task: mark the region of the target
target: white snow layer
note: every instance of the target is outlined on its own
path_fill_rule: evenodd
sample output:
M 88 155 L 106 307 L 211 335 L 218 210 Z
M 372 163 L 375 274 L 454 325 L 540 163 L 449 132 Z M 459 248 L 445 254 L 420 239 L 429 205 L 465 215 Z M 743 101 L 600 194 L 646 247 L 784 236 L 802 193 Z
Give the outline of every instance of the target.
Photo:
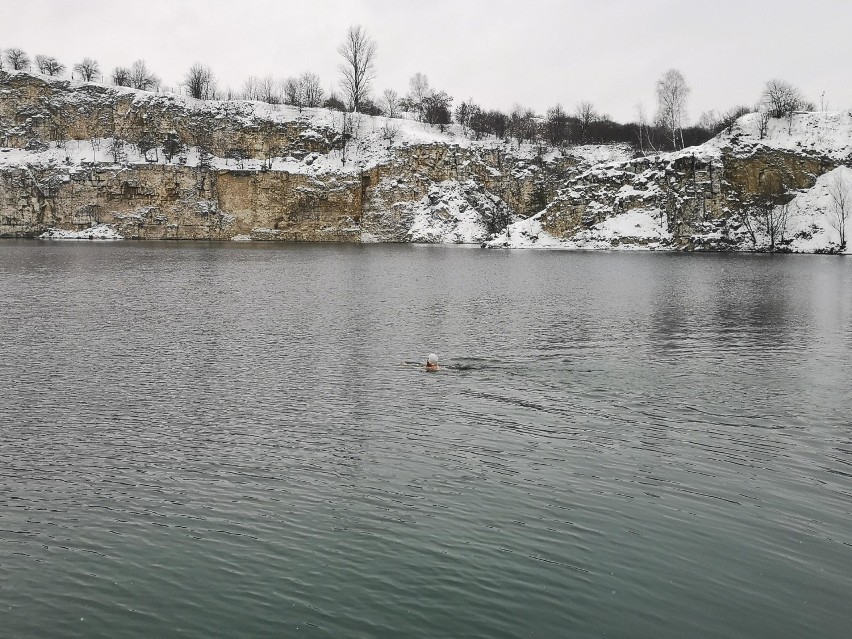
M 664 248 L 671 236 L 662 226 L 662 212 L 657 209 L 635 209 L 616 215 L 581 231 L 571 238 L 562 240 L 554 237 L 543 230 L 538 216 L 516 222 L 510 225 L 507 236 L 505 232 L 486 244 L 492 247 L 601 250 L 606 249 L 631 250 Z
M 120 240 L 124 239 L 111 225 L 105 224 L 100 224 L 81 230 L 73 231 L 51 228 L 39 236 L 39 239 L 60 240 Z
M 799 252 L 812 252 L 829 248 L 840 249 L 840 225 L 844 222 L 831 194 L 838 188 L 845 192 L 847 200 L 845 226 L 847 242 L 845 253 L 850 254 L 850 234 L 852 234 L 852 169 L 845 166 L 841 166 L 820 176 L 812 188 L 798 193 L 790 203 L 788 209 L 790 215 L 785 236 L 792 239 L 791 250 Z
M 408 233 L 408 240 L 415 243 L 438 243 L 475 244 L 480 243 L 487 238 L 488 232 L 484 217 L 497 215 L 496 198 L 491 199 L 485 194 L 477 193 L 475 185 L 449 180 L 431 185 L 426 197 L 413 204 L 414 216 L 412 225 Z

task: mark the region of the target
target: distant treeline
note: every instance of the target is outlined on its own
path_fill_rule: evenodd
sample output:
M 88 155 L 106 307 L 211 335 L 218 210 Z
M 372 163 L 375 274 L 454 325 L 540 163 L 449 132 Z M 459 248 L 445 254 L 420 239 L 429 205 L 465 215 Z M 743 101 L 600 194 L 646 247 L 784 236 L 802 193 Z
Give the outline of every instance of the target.
M 755 107 L 735 106 L 723 113 L 709 111 L 702 113 L 695 125 L 686 126 L 686 104 L 690 91 L 681 72 L 675 69 L 668 70 L 656 84 L 657 105 L 654 117 L 649 119 L 641 105 L 637 105 L 637 118 L 635 122 L 620 123 L 599 112 L 591 102 L 581 100 L 570 113 L 558 103 L 541 114 L 517 104 L 508 112 L 485 108 L 470 99 L 458 103 L 447 93 L 430 86 L 427 76 L 418 72 L 410 79 L 407 93 L 402 95 L 390 88 L 377 96 L 371 91 L 375 75 L 376 44 L 361 26 L 352 26 L 338 50 L 341 57 L 339 89 L 325 93 L 320 77 L 309 71 L 293 77 L 283 78 L 249 76 L 239 90 L 219 87 L 215 74 L 210 66 L 197 62 L 189 69 L 175 91 L 200 100 L 251 100 L 291 105 L 300 109 L 320 107 L 342 111 L 352 111 L 391 118 L 408 117 L 442 129 L 454 123 L 460 125 L 464 133 L 475 139 L 487 138 L 556 147 L 584 144 L 624 143 L 632 145 L 640 153 L 647 154 L 701 144 L 732 125 L 742 114 L 757 111 L 761 137 L 770 118 L 784 118 L 799 110 L 815 110 L 815 105 L 805 100 L 797 89 L 784 81 L 772 80 L 767 83 Z M 71 78 L 83 81 L 96 81 L 148 91 L 170 91 L 140 58 L 128 67 L 117 67 L 105 78 L 98 62 L 90 57 L 71 66 Z M 0 68 L 33 71 L 33 62 L 23 49 L 10 48 L 0 51 Z M 34 56 L 35 68 L 45 76 L 63 76 L 68 68 L 54 57 L 41 54 Z

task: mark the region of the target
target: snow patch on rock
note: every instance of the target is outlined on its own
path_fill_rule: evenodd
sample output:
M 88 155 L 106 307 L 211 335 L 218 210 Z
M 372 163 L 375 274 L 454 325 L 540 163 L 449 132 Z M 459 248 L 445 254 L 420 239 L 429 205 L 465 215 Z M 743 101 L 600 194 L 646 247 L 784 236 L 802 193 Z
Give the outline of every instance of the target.
M 597 249 L 605 249 L 616 248 L 624 249 L 647 248 L 662 248 L 672 239 L 670 233 L 663 228 L 663 213 L 658 209 L 634 209 L 627 212 L 616 215 L 579 232 L 572 237 L 570 241 L 578 248 Z
M 414 243 L 439 243 L 478 244 L 484 241 L 489 233 L 489 227 L 493 227 L 502 219 L 508 219 L 508 209 L 504 202 L 497 197 L 483 191 L 472 181 L 462 183 L 452 180 L 448 180 L 431 185 L 426 196 L 414 204 L 414 216 L 412 225 L 407 236 L 408 240 Z
M 797 194 L 789 204 L 790 215 L 786 235 L 791 240 L 789 248 L 796 252 L 840 252 L 840 243 L 839 220 L 830 191 L 838 184 L 845 189 L 849 200 L 847 206 L 852 207 L 852 169 L 842 165 L 820 176 L 812 188 Z M 847 245 L 844 252 L 850 253 L 849 238 L 852 233 L 852 215 L 846 219 L 846 231 Z
M 72 231 L 51 228 L 39 235 L 39 239 L 60 240 L 122 240 L 125 238 L 117 232 L 111 225 L 105 224 L 99 224 L 83 230 Z
M 511 224 L 508 230 L 482 245 L 491 248 L 516 248 L 577 249 L 592 250 L 613 249 L 626 250 L 645 249 L 650 250 L 668 248 L 672 236 L 663 227 L 663 215 L 659 209 L 635 209 L 616 215 L 579 232 L 569 238 L 559 239 L 543 230 L 540 220 L 541 214 Z

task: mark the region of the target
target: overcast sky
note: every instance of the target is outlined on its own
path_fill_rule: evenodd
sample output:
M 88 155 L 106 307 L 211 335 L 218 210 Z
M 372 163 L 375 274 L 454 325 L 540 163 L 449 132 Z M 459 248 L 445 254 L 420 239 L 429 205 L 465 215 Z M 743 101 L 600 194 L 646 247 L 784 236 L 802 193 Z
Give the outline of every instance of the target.
M 378 52 L 374 94 L 391 87 L 404 94 L 411 74 L 425 72 L 433 87 L 445 90 L 458 101 L 470 97 L 485 107 L 507 109 L 517 102 L 541 112 L 558 101 L 571 110 L 581 100 L 591 100 L 599 110 L 620 121 L 635 120 L 638 101 L 653 115 L 655 81 L 671 66 L 682 70 L 690 87 L 689 114 L 693 121 L 706 109 L 723 110 L 735 104 L 754 104 L 765 81 L 776 76 L 797 85 L 818 106 L 823 91 L 832 109 L 852 107 L 852 35 L 852 0 L 707 0 L 703 2 L 667 0 L 211 0 L 0 0 L 0 48 L 21 47 L 31 54 L 52 54 L 69 66 L 85 56 L 97 58 L 105 72 L 142 57 L 168 86 L 179 83 L 187 68 L 196 60 L 211 65 L 221 85 L 238 89 L 247 75 L 291 76 L 309 70 L 319 74 L 326 89 L 337 82 L 339 57 L 336 50 L 350 24 L 362 24 L 377 42 Z

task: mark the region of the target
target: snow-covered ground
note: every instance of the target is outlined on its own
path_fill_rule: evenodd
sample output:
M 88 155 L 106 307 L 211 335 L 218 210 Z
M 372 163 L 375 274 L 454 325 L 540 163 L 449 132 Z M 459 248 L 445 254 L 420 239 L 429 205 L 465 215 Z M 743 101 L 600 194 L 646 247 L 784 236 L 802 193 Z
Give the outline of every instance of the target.
M 840 227 L 842 219 L 831 192 L 838 188 L 845 189 L 847 196 L 847 217 L 845 221 L 847 244 L 844 252 L 850 255 L 850 235 L 852 235 L 852 168 L 841 166 L 818 177 L 816 184 L 811 189 L 798 193 L 788 205 L 789 219 L 785 236 L 792 240 L 790 248 L 798 252 L 811 252 L 840 247 Z
M 70 231 L 52 228 L 40 235 L 38 239 L 55 240 L 120 240 L 125 239 L 111 225 L 103 224 L 99 224 L 85 229 L 74 231 Z
M 701 146 L 708 149 L 713 148 L 730 147 L 734 141 L 737 155 L 749 154 L 757 145 L 771 148 L 806 154 L 812 153 L 839 161 L 852 162 L 852 111 L 841 112 L 806 112 L 793 114 L 791 121 L 785 118 L 769 119 L 765 136 L 761 138 L 759 131 L 759 117 L 757 113 L 752 113 L 742 116 L 737 122 L 730 133 L 726 132 Z
M 543 230 L 538 216 L 516 222 L 510 225 L 509 229 L 485 244 L 490 247 L 599 250 L 604 249 L 632 250 L 641 249 L 666 249 L 671 237 L 661 224 L 662 214 L 658 209 L 635 209 L 616 215 L 578 233 L 569 239 L 558 239 Z
M 629 144 L 608 144 L 586 145 L 571 147 L 568 151 L 569 154 L 580 158 L 590 164 L 604 164 L 609 163 L 624 162 L 632 158 L 635 152 Z
M 488 237 L 488 220 L 500 221 L 506 219 L 509 209 L 498 197 L 485 193 L 472 182 L 459 183 L 454 179 L 434 184 L 430 187 L 427 196 L 410 206 L 414 213 L 414 221 L 408 233 L 408 240 L 415 243 L 438 243 L 479 244 Z

